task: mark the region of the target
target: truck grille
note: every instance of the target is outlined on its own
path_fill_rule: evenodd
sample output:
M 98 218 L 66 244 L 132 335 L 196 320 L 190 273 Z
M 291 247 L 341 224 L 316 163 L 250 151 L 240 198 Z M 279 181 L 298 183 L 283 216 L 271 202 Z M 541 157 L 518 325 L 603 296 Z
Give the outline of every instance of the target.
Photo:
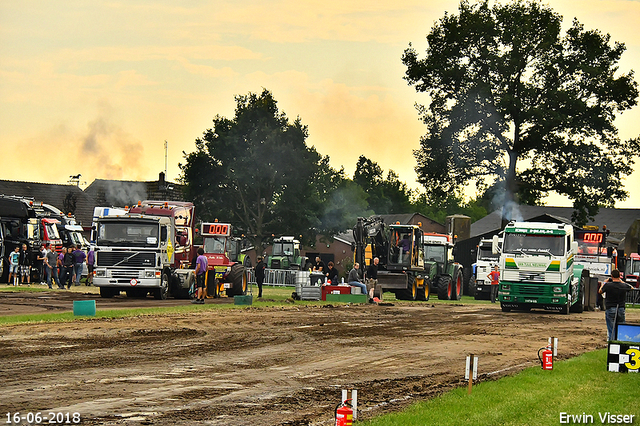
M 131 279 L 136 278 L 140 278 L 140 271 L 138 270 L 114 270 L 112 273 L 112 278 Z
M 97 266 L 102 267 L 114 266 L 121 267 L 155 267 L 155 253 L 151 252 L 133 252 L 129 251 L 125 252 L 111 251 L 112 252 L 104 251 L 99 251 L 96 255 Z

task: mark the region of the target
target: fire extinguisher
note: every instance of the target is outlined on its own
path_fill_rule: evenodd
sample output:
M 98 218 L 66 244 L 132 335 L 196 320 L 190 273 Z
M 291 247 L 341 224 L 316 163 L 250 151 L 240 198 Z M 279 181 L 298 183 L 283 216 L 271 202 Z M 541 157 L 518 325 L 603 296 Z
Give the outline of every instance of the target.
M 336 406 L 335 413 L 335 420 L 336 418 L 335 426 L 352 426 L 353 422 L 353 411 L 349 402 L 352 399 L 347 399 L 341 403 Z
M 543 370 L 553 370 L 553 353 L 551 349 L 551 345 L 547 346 L 539 349 L 538 352 L 538 357 L 540 361 Z

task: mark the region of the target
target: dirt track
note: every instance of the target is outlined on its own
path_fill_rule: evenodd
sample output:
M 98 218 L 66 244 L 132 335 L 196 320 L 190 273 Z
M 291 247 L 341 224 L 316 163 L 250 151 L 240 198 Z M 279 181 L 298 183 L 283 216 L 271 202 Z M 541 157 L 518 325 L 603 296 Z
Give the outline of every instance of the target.
M 108 320 L 88 319 L 70 323 L 0 326 L 0 378 L 3 385 L 0 412 L 79 412 L 87 425 L 144 424 L 163 425 L 204 423 L 215 425 L 329 425 L 342 388 L 355 386 L 359 391 L 359 418 L 371 417 L 435 395 L 462 383 L 466 354 L 478 354 L 482 379 L 491 379 L 537 364 L 536 353 L 550 335 L 559 337 L 559 358 L 563 359 L 604 346 L 606 329 L 601 311 L 565 316 L 551 312 L 502 313 L 497 305 L 448 305 L 425 302 L 384 305 L 303 306 L 299 303 L 282 308 L 256 308 L 205 310 L 191 314 L 152 316 Z M 16 306 L 22 296 L 20 311 L 40 310 L 33 295 L 0 293 L 0 313 L 5 305 Z M 66 298 L 88 298 L 80 294 L 43 293 L 52 310 Z M 155 306 L 159 301 L 114 299 L 113 304 Z M 639 322 L 640 311 L 630 310 L 626 320 Z M 169 305 L 185 301 L 165 301 Z

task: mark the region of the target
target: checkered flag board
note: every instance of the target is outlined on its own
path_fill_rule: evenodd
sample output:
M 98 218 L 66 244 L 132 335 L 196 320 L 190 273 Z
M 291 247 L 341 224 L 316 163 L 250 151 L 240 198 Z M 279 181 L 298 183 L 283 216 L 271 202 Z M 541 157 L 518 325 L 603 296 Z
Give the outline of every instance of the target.
M 608 371 L 613 372 L 620 372 L 624 373 L 628 372 L 633 373 L 638 373 L 640 369 L 640 345 L 620 342 L 609 342 L 608 348 L 607 363 Z

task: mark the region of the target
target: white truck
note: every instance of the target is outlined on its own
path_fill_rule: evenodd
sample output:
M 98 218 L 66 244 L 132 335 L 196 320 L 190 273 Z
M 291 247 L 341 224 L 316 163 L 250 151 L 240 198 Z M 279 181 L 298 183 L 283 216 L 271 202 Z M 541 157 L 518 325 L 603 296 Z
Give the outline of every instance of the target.
M 567 314 L 571 312 L 582 312 L 584 308 L 585 280 L 582 276 L 582 267 L 574 265 L 575 256 L 578 251 L 578 244 L 574 239 L 573 225 L 562 223 L 520 222 L 511 222 L 505 227 L 503 245 L 499 263 L 500 270 L 499 299 L 503 311 L 508 312 L 513 309 L 527 311 L 533 308 L 540 308 L 557 311 Z M 493 253 L 498 253 L 498 235 L 493 237 Z
M 129 297 L 146 297 L 150 291 L 156 299 L 166 299 L 170 294 L 176 297 L 188 298 L 190 286 L 195 278 L 194 270 L 190 268 L 191 259 L 194 253 L 193 246 L 193 204 L 180 202 L 163 202 L 145 201 L 124 215 L 98 217 L 95 221 L 95 273 L 93 282 L 95 286 L 100 287 L 100 295 L 107 298 L 115 296 L 124 290 Z
M 491 293 L 491 282 L 487 277 L 494 267 L 499 264 L 499 253 L 493 253 L 492 246 L 492 239 L 482 239 L 477 246 L 476 262 L 472 266 L 472 275 L 469 282 L 469 289 L 476 300 L 486 300 L 490 299 Z M 503 240 L 499 239 L 499 250 L 501 248 Z

